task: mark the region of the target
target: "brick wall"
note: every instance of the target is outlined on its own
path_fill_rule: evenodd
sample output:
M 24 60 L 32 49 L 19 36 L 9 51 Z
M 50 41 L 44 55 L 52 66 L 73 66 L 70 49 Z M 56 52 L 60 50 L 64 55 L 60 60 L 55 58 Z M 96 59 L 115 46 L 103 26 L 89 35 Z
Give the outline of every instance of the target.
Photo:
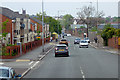
M 118 37 L 114 37 L 108 40 L 108 46 L 114 48 L 118 48 Z
M 3 22 L 7 20 L 8 18 L 7 26 L 6 24 L 6 29 L 2 30 L 2 32 L 6 32 L 10 33 L 12 28 L 12 20 L 7 17 L 0 14 L 1 17 L 2 15 L 2 20 L 0 20 L 1 21 Z
M 3 18 L 0 19 L 0 23 L 5 21 L 8 20 L 7 24 L 5 29 L 2 29 L 2 33 L 6 32 L 12 34 L 12 19 L 9 19 L 9 18 L 5 16 L 0 14 L 0 16 Z M 9 37 L 11 37 L 10 40 L 11 45 L 12 43 L 12 35 Z
M 0 58 L 5 59 L 11 59 L 22 56 L 20 54 L 20 46 L 7 46 L 6 49 L 8 50 L 5 52 L 11 54 L 7 56 L 0 56 Z M 32 50 L 41 46 L 42 46 L 42 38 L 41 40 L 29 42 L 30 43 L 26 43 L 22 45 L 22 55 L 23 55 Z M 50 40 L 50 38 L 45 38 L 44 41 L 44 43 L 48 43 Z M 13 54 L 14 54 L 17 53 L 17 55 L 13 56 Z

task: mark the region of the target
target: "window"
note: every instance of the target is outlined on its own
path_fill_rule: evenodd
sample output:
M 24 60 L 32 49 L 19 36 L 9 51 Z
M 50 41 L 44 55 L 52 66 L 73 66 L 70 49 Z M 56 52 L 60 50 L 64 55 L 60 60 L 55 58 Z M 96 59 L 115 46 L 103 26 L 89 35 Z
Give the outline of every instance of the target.
M 37 24 L 35 24 L 35 30 L 37 30 Z
M 17 36 L 19 32 L 18 31 L 17 29 Z
M 9 70 L 7 69 L 0 69 L 0 77 L 9 77 Z

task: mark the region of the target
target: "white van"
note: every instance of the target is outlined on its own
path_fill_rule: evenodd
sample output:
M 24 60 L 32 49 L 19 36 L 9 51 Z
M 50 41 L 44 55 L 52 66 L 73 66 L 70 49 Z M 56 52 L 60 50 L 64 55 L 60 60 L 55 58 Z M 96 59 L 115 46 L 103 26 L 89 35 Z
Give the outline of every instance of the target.
M 72 36 L 70 35 L 72 34 L 67 34 L 68 37 Z

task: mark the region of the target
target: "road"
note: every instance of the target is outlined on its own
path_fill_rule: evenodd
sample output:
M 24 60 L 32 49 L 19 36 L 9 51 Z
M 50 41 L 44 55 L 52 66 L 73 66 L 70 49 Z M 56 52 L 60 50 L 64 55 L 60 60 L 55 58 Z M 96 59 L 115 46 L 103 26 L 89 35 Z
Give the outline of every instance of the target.
M 36 67 L 31 70 L 24 78 L 118 78 L 118 55 L 110 54 L 110 53 L 103 50 L 96 49 L 90 46 L 88 47 L 90 48 L 79 48 L 79 46 L 78 45 L 74 45 L 73 42 L 75 38 L 76 37 L 68 37 L 66 38 L 70 41 L 69 45 L 70 57 L 54 57 L 54 49 L 50 51 L 48 55 L 41 61 L 39 63 Z

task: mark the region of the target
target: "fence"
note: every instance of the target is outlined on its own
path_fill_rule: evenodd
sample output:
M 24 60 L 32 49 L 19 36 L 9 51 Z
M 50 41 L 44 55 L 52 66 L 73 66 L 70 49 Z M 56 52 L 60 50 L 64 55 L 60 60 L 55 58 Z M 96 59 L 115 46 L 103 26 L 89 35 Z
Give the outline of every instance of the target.
M 18 57 L 25 54 L 30 51 L 38 47 L 42 46 L 42 39 L 39 39 L 41 40 L 29 42 L 24 44 L 22 44 L 22 54 L 20 54 L 20 46 L 7 46 L 6 49 L 6 53 L 10 55 L 4 56 L 6 55 L 2 55 L 0 58 L 5 59 L 10 59 Z M 50 38 L 44 38 L 44 43 L 48 43 L 50 40 Z

